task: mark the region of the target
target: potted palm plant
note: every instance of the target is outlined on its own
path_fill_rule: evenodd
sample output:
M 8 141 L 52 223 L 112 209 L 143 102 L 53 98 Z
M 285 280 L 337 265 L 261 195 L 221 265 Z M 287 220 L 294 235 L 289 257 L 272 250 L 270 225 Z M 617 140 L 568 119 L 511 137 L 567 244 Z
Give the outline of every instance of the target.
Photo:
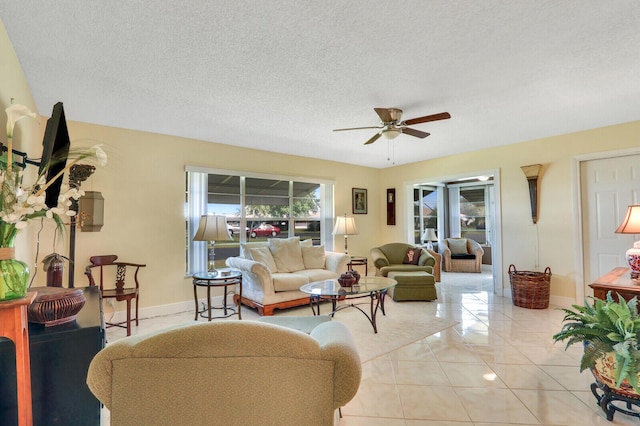
M 627 301 L 619 297 L 615 301 L 610 291 L 605 300 L 593 299 L 593 303 L 589 303 L 587 298 L 584 306 L 572 305 L 573 309 L 563 309 L 565 315 L 562 330 L 553 336 L 554 341 L 567 341 L 566 348 L 576 343 L 582 343 L 585 350 L 581 359 L 580 372 L 589 367 L 595 378 L 597 385 L 607 393 L 612 393 L 637 400 L 640 396 L 638 373 L 640 361 L 639 339 L 640 327 L 640 318 L 637 297 Z

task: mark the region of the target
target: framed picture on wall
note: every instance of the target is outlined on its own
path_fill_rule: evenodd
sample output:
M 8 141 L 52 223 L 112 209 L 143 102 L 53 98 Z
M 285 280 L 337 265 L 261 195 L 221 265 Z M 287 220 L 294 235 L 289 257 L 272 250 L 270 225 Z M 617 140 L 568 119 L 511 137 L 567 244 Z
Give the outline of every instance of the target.
M 395 188 L 388 188 L 387 191 L 387 225 L 396 225 L 395 206 L 396 203 Z
M 352 200 L 353 214 L 367 214 L 367 202 L 368 204 L 367 195 L 367 189 L 356 188 L 352 188 Z

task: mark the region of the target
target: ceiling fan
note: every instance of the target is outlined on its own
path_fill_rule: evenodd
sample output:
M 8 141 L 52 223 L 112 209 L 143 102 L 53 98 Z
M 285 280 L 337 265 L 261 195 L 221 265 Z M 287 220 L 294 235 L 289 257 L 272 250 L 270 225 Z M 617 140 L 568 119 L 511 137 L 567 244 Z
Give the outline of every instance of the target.
M 446 112 L 419 117 L 401 122 L 402 110 L 398 108 L 373 108 L 380 118 L 381 122 L 379 126 L 375 126 L 348 128 L 334 129 L 334 131 L 359 130 L 362 129 L 379 129 L 381 130 L 368 140 L 365 144 L 370 144 L 374 142 L 383 135 L 389 139 L 393 139 L 402 133 L 421 138 L 425 138 L 431 134 L 407 127 L 407 126 L 427 122 L 447 119 L 451 118 L 450 114 Z

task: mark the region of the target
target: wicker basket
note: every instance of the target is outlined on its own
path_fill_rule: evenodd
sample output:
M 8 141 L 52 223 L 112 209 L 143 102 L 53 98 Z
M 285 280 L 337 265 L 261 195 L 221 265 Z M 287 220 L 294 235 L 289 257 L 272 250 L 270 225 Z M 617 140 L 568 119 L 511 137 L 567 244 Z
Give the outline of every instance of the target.
M 549 305 L 551 271 L 548 266 L 544 272 L 521 271 L 517 271 L 515 266 L 512 263 L 509 267 L 509 273 L 512 291 L 512 299 L 515 306 L 532 309 L 546 309 Z

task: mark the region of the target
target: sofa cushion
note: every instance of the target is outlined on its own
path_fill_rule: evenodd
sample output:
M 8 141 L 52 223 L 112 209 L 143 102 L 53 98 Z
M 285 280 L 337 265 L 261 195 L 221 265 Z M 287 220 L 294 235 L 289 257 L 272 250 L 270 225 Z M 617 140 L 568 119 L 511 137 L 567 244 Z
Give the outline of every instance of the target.
M 304 240 L 300 241 L 300 246 L 303 247 L 312 247 L 313 245 L 313 240 L 311 239 L 306 239 L 308 240 Z
M 263 241 L 265 242 L 250 242 L 243 244 L 240 245 L 240 257 L 242 257 L 246 259 L 252 260 L 251 255 L 250 257 L 249 249 L 259 247 L 269 247 L 269 245 L 267 241 Z
M 406 253 L 403 260 L 403 264 L 405 264 L 418 265 L 422 251 L 422 249 L 420 248 L 409 248 Z
M 336 279 L 338 276 L 338 274 L 332 271 L 324 269 L 303 269 L 305 270 L 296 271 L 295 274 L 298 275 L 302 275 L 307 276 L 308 282 L 323 281 L 323 280 Z
M 301 247 L 302 254 L 304 266 L 304 269 L 325 269 L 325 249 L 323 245 L 318 245 L 320 246 Z
M 292 237 L 294 238 L 280 239 L 268 239 L 270 249 L 276 264 L 278 272 L 292 272 L 303 269 L 305 268 L 303 260 L 299 237 Z
M 252 260 L 262 263 L 268 268 L 271 273 L 277 272 L 277 267 L 274 259 L 269 248 L 270 247 L 254 247 L 247 250 Z
M 452 254 L 451 257 L 452 259 L 463 260 L 471 259 L 474 260 L 476 259 L 476 255 L 474 254 L 468 254 L 464 253 L 466 254 Z
M 452 254 L 467 254 L 467 240 L 463 238 L 464 239 L 447 239 L 448 245 Z
M 272 274 L 273 285 L 276 292 L 299 290 L 301 286 L 308 283 L 309 279 L 306 275 L 302 274 L 292 273 L 286 273 L 278 272 Z

